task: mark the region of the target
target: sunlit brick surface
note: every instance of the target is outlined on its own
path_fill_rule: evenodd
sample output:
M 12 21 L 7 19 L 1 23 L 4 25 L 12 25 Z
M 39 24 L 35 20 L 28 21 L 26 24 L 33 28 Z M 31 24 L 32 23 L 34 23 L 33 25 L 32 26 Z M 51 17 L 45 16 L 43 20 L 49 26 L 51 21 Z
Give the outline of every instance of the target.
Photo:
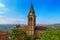
M 8 36 L 9 38 L 8 34 L 9 36 L 8 32 L 2 31 L 0 31 L 0 40 L 8 40 L 9 39 Z

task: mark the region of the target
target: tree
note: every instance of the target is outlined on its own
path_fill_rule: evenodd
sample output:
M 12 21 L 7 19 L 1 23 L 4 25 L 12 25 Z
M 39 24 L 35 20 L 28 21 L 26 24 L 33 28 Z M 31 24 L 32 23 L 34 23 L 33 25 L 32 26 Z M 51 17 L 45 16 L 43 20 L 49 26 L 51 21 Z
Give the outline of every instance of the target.
M 22 29 L 14 28 L 13 28 L 11 33 L 10 34 L 10 40 L 24 40 L 24 39 L 26 35 L 26 34 Z
M 41 40 L 60 40 L 60 29 L 47 29 L 46 31 L 42 33 L 41 38 Z
M 25 40 L 34 40 L 34 35 L 27 35 L 25 38 Z
M 34 40 L 34 35 L 26 35 L 26 34 L 22 29 L 14 28 L 13 28 L 10 34 L 10 40 Z

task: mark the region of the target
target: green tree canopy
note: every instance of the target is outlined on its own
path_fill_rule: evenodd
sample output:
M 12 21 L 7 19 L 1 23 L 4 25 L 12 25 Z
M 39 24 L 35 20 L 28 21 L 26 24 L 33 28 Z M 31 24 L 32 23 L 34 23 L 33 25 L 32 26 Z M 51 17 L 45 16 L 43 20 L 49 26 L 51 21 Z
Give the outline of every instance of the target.
M 26 34 L 22 29 L 14 28 L 13 28 L 10 34 L 10 40 L 34 40 L 34 35 L 26 35 Z
M 22 29 L 14 28 L 13 28 L 11 33 L 10 34 L 10 39 L 13 40 L 23 40 L 26 34 Z
M 47 29 L 46 31 L 42 33 L 41 38 L 41 40 L 60 40 L 60 29 Z

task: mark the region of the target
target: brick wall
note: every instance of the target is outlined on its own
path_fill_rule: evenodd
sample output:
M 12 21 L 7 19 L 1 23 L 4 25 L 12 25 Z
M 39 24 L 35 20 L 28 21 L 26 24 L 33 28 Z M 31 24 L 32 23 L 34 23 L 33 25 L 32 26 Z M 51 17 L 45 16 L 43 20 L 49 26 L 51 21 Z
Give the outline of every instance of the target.
M 8 36 L 9 38 L 9 36 L 8 32 L 4 31 L 0 31 L 0 40 L 9 40 Z

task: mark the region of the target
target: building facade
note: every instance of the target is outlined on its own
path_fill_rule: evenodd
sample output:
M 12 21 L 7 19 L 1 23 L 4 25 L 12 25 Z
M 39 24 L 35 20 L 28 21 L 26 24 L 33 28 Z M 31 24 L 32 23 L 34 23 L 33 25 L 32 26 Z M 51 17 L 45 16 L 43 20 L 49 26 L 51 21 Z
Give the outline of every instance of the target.
M 9 33 L 5 31 L 0 31 L 0 40 L 9 40 L 9 39 L 8 36 L 9 38 Z
M 41 26 L 36 26 L 36 17 L 34 9 L 32 5 L 31 4 L 30 10 L 28 16 L 28 25 L 26 26 L 21 27 L 23 26 L 15 26 L 18 28 L 22 29 L 29 35 L 30 35 L 34 34 L 35 36 L 35 40 L 39 40 L 40 38 L 40 34 L 41 36 L 42 31 L 46 30 L 48 28 Z

